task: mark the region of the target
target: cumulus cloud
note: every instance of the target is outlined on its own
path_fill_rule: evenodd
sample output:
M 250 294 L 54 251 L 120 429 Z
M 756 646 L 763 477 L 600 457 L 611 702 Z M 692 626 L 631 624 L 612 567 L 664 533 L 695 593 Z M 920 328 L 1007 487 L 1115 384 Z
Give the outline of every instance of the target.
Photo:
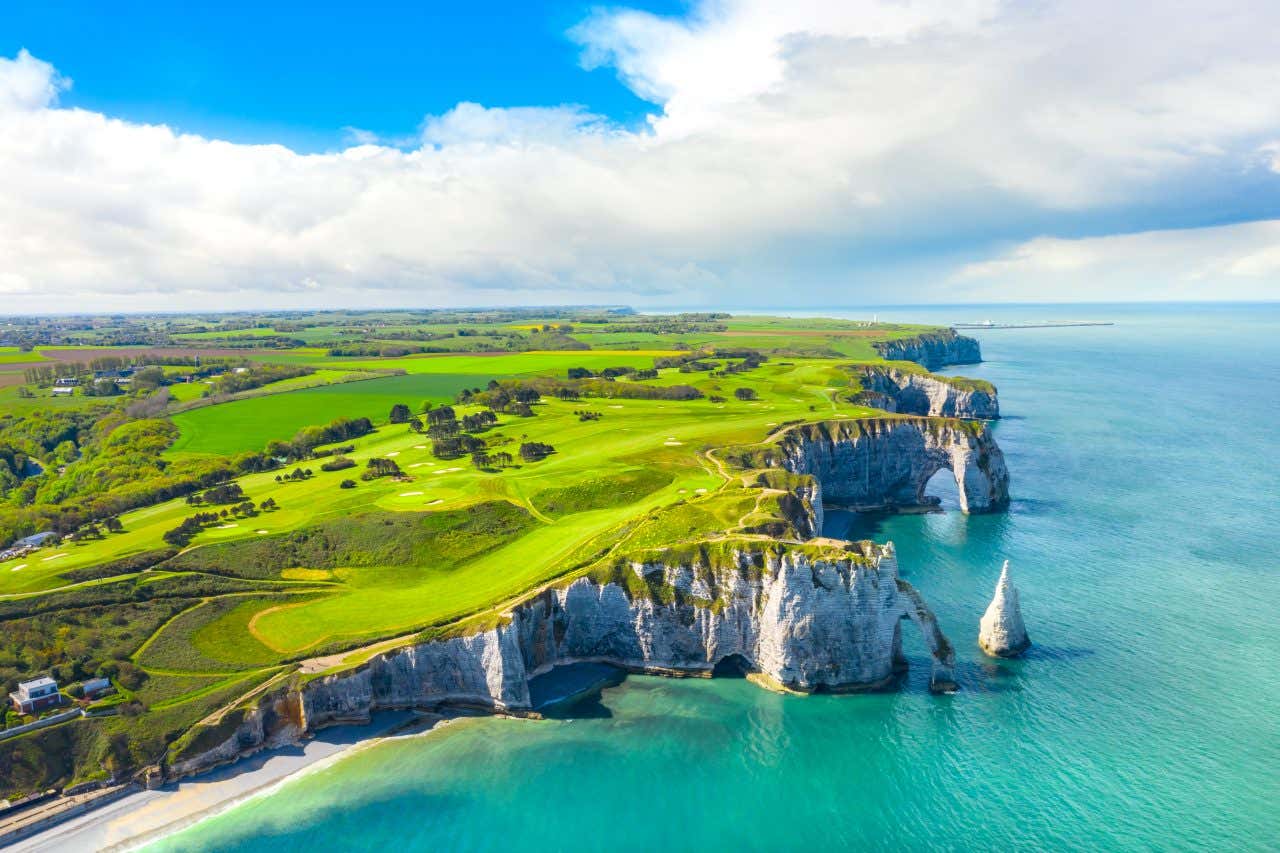
M 1032 4 L 986 0 L 702 1 L 678 18 L 614 8 L 597 12 L 571 31 L 587 67 L 609 66 L 655 109 L 641 128 L 622 128 L 580 106 L 511 107 L 461 103 L 393 144 L 353 127 L 345 129 L 349 148 L 325 154 L 300 154 L 278 145 L 239 145 L 57 105 L 68 84 L 52 66 L 23 52 L 0 66 L 0 292 L 21 307 L 209 305 L 212 295 L 235 294 L 234 304 L 471 304 L 483 302 L 628 301 L 644 304 L 755 303 L 803 297 L 808 303 L 942 299 L 965 293 L 1029 298 L 1052 289 L 1042 277 L 1072 277 L 1097 268 L 1098 241 L 1068 239 L 1084 230 L 1135 231 L 1174 224 L 1218 264 L 1200 265 L 1221 280 L 1221 294 L 1254 293 L 1277 275 L 1274 251 L 1261 241 L 1246 253 L 1222 229 L 1186 227 L 1272 216 L 1280 184 L 1275 142 L 1280 136 L 1280 7 L 1249 0 L 1111 3 L 1100 0 L 1053 0 Z M 1129 251 L 1128 272 L 1143 258 L 1160 269 L 1158 252 Z

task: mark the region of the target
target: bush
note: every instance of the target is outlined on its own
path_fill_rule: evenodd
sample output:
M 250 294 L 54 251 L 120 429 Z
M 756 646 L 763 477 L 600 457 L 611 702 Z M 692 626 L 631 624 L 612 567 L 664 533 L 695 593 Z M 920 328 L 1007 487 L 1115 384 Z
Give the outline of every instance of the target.
M 338 456 L 327 462 L 321 464 L 321 470 L 328 472 L 337 471 L 355 467 L 356 465 L 355 461 L 345 456 Z
M 339 485 L 340 488 L 344 489 L 348 489 L 355 488 L 357 485 L 356 481 L 349 479 L 343 479 Z

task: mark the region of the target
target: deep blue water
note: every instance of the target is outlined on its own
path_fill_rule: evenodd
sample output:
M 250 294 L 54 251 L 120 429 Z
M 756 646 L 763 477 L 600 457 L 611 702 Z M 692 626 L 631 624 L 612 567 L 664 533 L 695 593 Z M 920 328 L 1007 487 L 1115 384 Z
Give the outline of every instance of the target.
M 1013 504 L 1007 514 L 969 517 L 954 513 L 853 520 L 854 534 L 895 541 L 904 574 L 925 594 L 958 650 L 960 692 L 947 698 L 929 695 L 924 647 L 904 628 L 913 667 L 900 691 L 873 695 L 794 697 L 774 695 L 740 680 L 690 681 L 634 677 L 604 692 L 597 717 L 551 721 L 467 720 L 438 735 L 376 746 L 161 842 L 164 850 L 619 850 L 892 848 L 897 849 L 1280 849 L 1280 306 L 877 309 L 881 318 L 955 321 L 1081 317 L 1117 320 L 1113 327 L 980 331 L 986 363 L 957 371 L 995 382 L 1006 418 L 995 427 L 1012 473 Z M 977 624 L 1004 558 L 1010 560 L 1035 648 L 1020 661 L 990 661 L 975 646 Z

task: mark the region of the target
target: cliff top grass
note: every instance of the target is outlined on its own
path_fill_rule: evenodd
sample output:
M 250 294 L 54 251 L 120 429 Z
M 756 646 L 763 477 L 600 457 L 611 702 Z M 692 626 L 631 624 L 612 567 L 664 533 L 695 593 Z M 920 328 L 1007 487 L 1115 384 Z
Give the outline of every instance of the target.
M 199 509 L 178 497 L 120 514 L 121 531 L 49 547 L 0 563 L 0 624 L 55 615 L 75 633 L 99 624 L 88 616 L 127 607 L 132 631 L 120 662 L 139 670 L 140 688 L 121 703 L 140 702 L 139 724 L 114 723 L 174 740 L 198 720 L 301 660 L 334 658 L 337 666 L 357 665 L 393 638 L 444 638 L 499 624 L 514 600 L 584 575 L 635 577 L 632 562 L 697 561 L 719 567 L 747 555 L 747 563 L 783 549 L 820 559 L 868 560 L 869 551 L 842 543 L 798 540 L 799 493 L 809 479 L 772 468 L 742 448 L 771 452 L 789 429 L 837 432 L 903 419 L 848 402 L 858 383 L 844 364 L 875 361 L 874 341 L 910 337 L 930 328 L 762 317 L 685 320 L 624 317 L 575 325 L 567 336 L 591 350 L 421 354 L 389 358 L 334 357 L 319 345 L 252 354 L 263 362 L 305 364 L 330 371 L 406 371 L 401 375 L 307 388 L 297 387 L 182 412 L 172 417 L 180 437 L 165 453 L 169 460 L 261 450 L 267 441 L 340 418 L 369 417 L 377 429 L 348 442 L 352 469 L 323 471 L 324 458 L 298 462 L 312 477 L 276 480 L 296 467 L 242 475 L 234 480 L 256 505 L 269 500 L 279 508 L 206 524 L 178 554 L 162 537 Z M 547 392 L 528 417 L 499 413 L 495 424 L 475 433 L 490 454 L 510 453 L 511 465 L 479 468 L 470 458 L 442 459 L 432 454 L 431 439 L 387 418 L 392 405 L 403 402 L 420 418 L 424 401 L 442 405 L 463 389 L 484 389 L 490 380 L 540 382 L 550 389 L 568 382 L 568 369 L 652 369 L 657 375 L 589 380 L 579 386 L 602 396 L 562 400 Z M 384 326 L 385 334 L 443 334 L 467 323 Z M 401 475 L 364 480 L 359 476 L 373 458 L 394 461 Z M 522 461 L 519 448 L 528 443 L 549 444 L 555 451 L 536 461 Z M 507 342 L 505 327 L 488 324 L 468 337 Z M 92 749 L 76 747 L 79 765 L 102 761 L 102 746 L 96 738 Z M 344 341 L 331 327 L 298 331 L 313 341 Z M 51 763 L 44 777 L 47 785 L 68 778 Z M 459 419 L 485 407 L 454 403 Z M 768 360 L 747 359 L 753 349 Z

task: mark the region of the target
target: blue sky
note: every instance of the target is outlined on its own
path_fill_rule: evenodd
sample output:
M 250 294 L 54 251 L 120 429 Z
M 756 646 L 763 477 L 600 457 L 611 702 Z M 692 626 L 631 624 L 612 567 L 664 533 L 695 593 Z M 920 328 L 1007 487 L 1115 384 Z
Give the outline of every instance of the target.
M 696 0 L 599 6 L 578 2 L 499 4 L 114 4 L 52 1 L 0 6 L 0 298 L 15 311 L 61 304 L 117 310 L 223 305 L 229 308 L 600 302 L 654 306 L 776 306 L 782 293 L 798 307 L 922 302 L 1275 299 L 1280 287 L 1280 5 L 1262 0 L 1038 0 Z
M 301 151 L 324 151 L 344 144 L 343 128 L 349 125 L 392 137 L 412 134 L 424 115 L 445 112 L 460 101 L 510 106 L 575 103 L 624 123 L 634 123 L 655 108 L 622 85 L 610 69 L 584 71 L 566 32 L 588 14 L 592 4 L 577 2 L 392 3 L 282 2 L 152 3 L 45 0 L 0 4 L 0 56 L 12 56 L 24 47 L 76 82 L 61 102 L 144 123 L 167 123 L 181 130 L 241 142 L 281 142 Z M 679 2 L 629 4 L 661 13 L 680 13 Z

